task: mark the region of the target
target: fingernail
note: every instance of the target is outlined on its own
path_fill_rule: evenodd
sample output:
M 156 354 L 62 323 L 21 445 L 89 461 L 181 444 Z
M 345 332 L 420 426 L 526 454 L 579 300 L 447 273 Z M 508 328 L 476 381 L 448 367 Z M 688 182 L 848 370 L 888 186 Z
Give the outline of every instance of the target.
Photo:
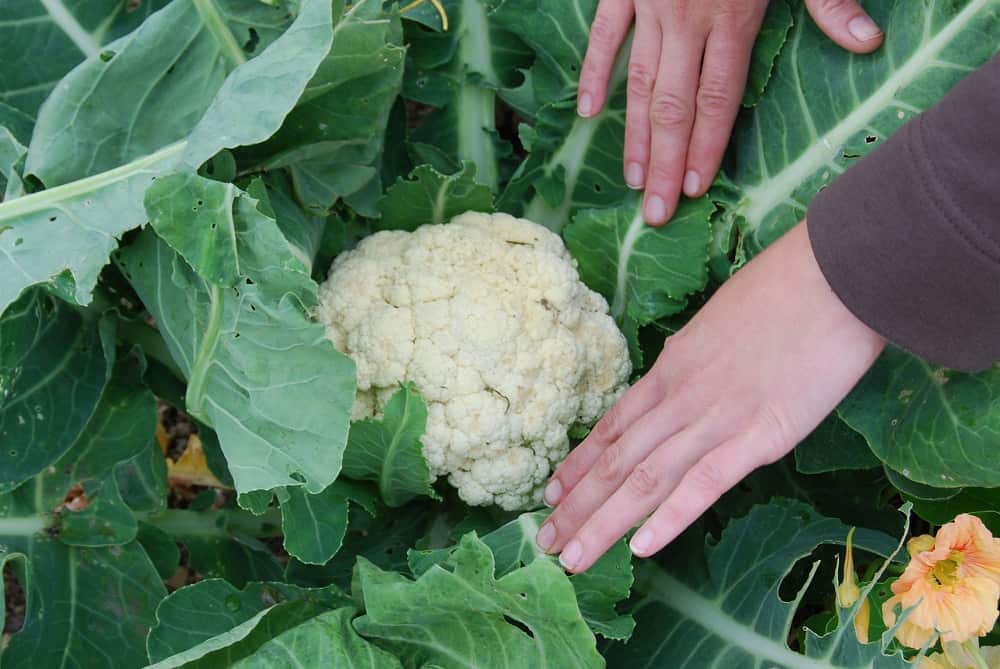
M 630 549 L 632 553 L 638 556 L 643 557 L 647 556 L 653 543 L 653 536 L 651 532 L 647 530 L 641 530 L 630 540 Z
M 660 196 L 654 195 L 646 198 L 645 211 L 645 219 L 651 223 L 662 223 L 666 217 L 666 206 L 664 201 Z
M 585 92 L 580 95 L 578 99 L 578 114 L 583 117 L 587 117 L 591 115 L 593 103 L 591 95 Z
M 574 539 L 567 544 L 560 555 L 559 559 L 564 568 L 571 570 L 575 569 L 581 559 L 583 547 L 579 540 Z
M 556 531 L 552 524 L 546 522 L 538 532 L 536 538 L 536 543 L 541 550 L 548 551 L 555 541 L 556 535 Z
M 557 479 L 553 479 L 546 487 L 544 491 L 544 501 L 550 506 L 555 506 L 559 501 L 562 495 L 562 487 L 560 483 Z
M 881 35 L 881 31 L 877 24 L 868 16 L 862 15 L 856 17 L 849 21 L 848 26 L 849 31 L 858 41 L 869 41 Z
M 626 181 L 629 187 L 634 189 L 638 189 L 642 188 L 644 179 L 644 171 L 641 164 L 634 162 L 628 164 L 626 171 Z
M 700 187 L 700 177 L 698 173 L 690 169 L 686 174 L 684 180 L 683 187 L 686 195 L 690 197 L 694 197 L 698 194 Z

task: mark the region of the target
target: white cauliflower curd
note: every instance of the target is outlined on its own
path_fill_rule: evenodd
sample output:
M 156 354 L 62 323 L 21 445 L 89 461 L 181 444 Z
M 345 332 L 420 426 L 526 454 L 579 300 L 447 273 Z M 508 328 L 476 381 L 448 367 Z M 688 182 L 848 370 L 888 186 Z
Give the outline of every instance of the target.
M 356 360 L 358 389 L 353 418 L 376 416 L 401 382 L 412 382 L 428 405 L 428 424 L 422 440 L 423 453 L 435 476 L 445 476 L 468 505 L 498 505 L 510 511 L 535 504 L 552 469 L 569 453 L 568 428 L 595 422 L 624 391 L 631 368 L 626 342 L 608 312 L 607 301 L 584 285 L 562 240 L 543 226 L 507 215 L 468 212 L 443 225 L 426 225 L 413 232 L 383 231 L 364 239 L 357 248 L 338 257 L 321 289 L 318 315 L 335 347 Z

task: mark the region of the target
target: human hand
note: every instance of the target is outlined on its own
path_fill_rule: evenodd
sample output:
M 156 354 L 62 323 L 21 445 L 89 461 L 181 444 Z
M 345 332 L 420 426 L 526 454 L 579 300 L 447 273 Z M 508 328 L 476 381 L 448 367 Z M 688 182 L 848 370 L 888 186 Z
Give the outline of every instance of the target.
M 831 290 L 816 263 L 804 222 L 771 246 L 728 281 L 680 332 L 669 338 L 652 370 L 630 389 L 556 471 L 545 491 L 546 502 L 557 507 L 536 535 L 539 547 L 549 553 L 561 552 L 560 562 L 573 573 L 586 570 L 633 526 L 652 513 L 631 540 L 633 554 L 647 557 L 672 541 L 724 493 L 754 469 L 783 457 L 824 419 L 872 365 L 886 341 L 851 314 Z
M 655 225 L 665 223 L 674 213 L 681 191 L 689 197 L 698 197 L 708 190 L 719 168 L 742 99 L 752 50 L 767 6 L 767 0 L 600 0 L 582 68 L 577 99 L 579 115 L 587 117 L 597 114 L 605 103 L 613 64 L 635 17 L 636 26 L 629 59 L 624 160 L 625 181 L 634 189 L 646 187 L 643 210 L 646 221 Z M 858 54 L 874 51 L 882 42 L 882 32 L 855 0 L 805 0 L 815 22 L 837 44 Z

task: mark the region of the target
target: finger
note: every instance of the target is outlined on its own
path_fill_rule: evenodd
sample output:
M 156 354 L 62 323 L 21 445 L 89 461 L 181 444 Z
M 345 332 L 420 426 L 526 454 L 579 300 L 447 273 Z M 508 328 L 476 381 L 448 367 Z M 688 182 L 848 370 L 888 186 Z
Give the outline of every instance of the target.
M 560 560 L 565 568 L 573 572 L 579 572 L 587 569 L 630 529 L 655 509 L 677 486 L 691 467 L 700 460 L 713 443 L 709 431 L 693 427 L 689 427 L 664 443 L 634 467 L 624 482 L 598 510 L 594 512 L 563 549 Z
M 841 47 L 856 53 L 868 53 L 874 51 L 882 44 L 884 34 L 872 18 L 864 11 L 856 0 L 806 0 L 806 4 L 812 17 L 822 31 Z
M 695 121 L 687 158 L 687 166 L 683 183 L 683 193 L 689 197 L 699 197 L 707 191 L 719 168 L 738 113 L 747 76 L 753 40 L 741 31 L 718 29 L 709 34 L 696 101 Z
M 693 465 L 670 495 L 636 533 L 630 542 L 631 551 L 638 557 L 647 557 L 658 551 L 671 542 L 693 523 L 728 490 L 737 484 L 750 473 L 768 461 L 754 446 L 753 438 L 746 435 L 741 435 L 711 450 Z
M 637 21 L 629 59 L 624 150 L 625 179 L 630 188 L 639 189 L 643 187 L 649 159 L 650 141 L 650 130 L 649 107 L 659 62 L 662 36 L 658 21 L 653 18 L 640 16 Z
M 636 467 L 653 452 L 683 428 L 681 414 L 664 405 L 666 401 L 655 407 L 644 416 L 617 441 L 604 450 L 593 466 L 576 487 L 566 493 L 562 501 L 546 521 L 538 536 L 539 547 L 548 552 L 558 552 L 587 520 L 596 511 L 620 488 Z
M 651 150 L 643 209 L 644 220 L 653 225 L 663 224 L 671 217 L 676 207 L 681 190 L 689 141 L 694 119 L 694 107 L 705 41 L 703 37 L 697 40 L 695 33 L 674 31 L 665 34 L 657 78 L 649 109 L 651 133 Z
M 632 0 L 601 0 L 591 27 L 587 50 L 582 66 L 577 101 L 578 113 L 585 118 L 599 113 L 607 98 L 607 90 L 611 72 L 619 50 L 632 23 L 634 13 Z
M 663 399 L 665 392 L 662 374 L 654 372 L 648 374 L 628 390 L 611 409 L 604 415 L 584 441 L 572 451 L 566 459 L 556 470 L 545 490 L 544 497 L 547 504 L 554 506 L 593 468 L 595 463 L 608 446 L 616 441 L 626 430 Z

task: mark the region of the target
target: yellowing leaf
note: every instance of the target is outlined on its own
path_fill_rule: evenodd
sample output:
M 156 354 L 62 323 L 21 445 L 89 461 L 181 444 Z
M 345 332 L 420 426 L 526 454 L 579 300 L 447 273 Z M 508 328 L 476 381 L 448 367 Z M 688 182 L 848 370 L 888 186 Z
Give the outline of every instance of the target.
M 208 467 L 204 450 L 200 439 L 197 434 L 192 434 L 188 439 L 185 450 L 175 462 L 167 457 L 168 480 L 172 488 L 176 485 L 197 485 L 225 489 L 229 488 L 217 479 Z M 160 426 L 157 437 L 159 438 Z

